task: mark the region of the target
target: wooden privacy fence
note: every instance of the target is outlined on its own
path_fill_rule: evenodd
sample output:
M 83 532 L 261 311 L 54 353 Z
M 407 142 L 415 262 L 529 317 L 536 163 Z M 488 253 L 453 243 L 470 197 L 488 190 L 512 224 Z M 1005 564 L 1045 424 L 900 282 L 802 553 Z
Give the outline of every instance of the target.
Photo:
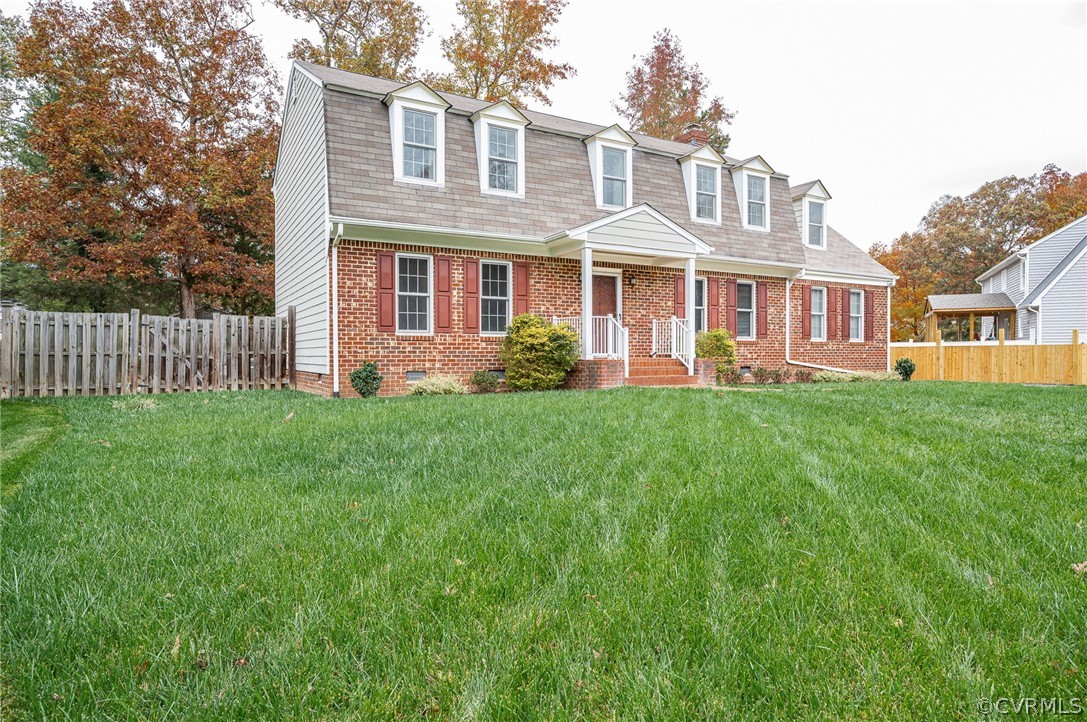
M 986 382 L 1087 385 L 1087 344 L 1081 344 L 1078 331 L 1073 331 L 1071 344 L 1036 344 L 1028 342 L 1004 342 L 1002 329 L 998 342 L 930 343 L 891 343 L 891 366 L 900 358 L 907 357 L 916 363 L 915 379 Z
M 3 320 L 0 342 L 0 393 L 1 397 L 98 395 L 282 388 L 293 385 L 294 308 L 284 317 L 258 317 L 215 315 L 211 320 L 142 315 L 137 309 L 128 314 L 10 311 Z

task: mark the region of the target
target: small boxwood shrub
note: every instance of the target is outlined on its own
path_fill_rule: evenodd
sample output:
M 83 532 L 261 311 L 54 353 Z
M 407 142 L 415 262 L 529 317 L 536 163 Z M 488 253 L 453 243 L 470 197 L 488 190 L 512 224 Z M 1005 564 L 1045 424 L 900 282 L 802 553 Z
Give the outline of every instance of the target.
M 734 366 L 723 369 L 719 368 L 717 374 L 717 379 L 719 384 L 727 385 L 731 386 L 740 385 L 744 383 L 745 374 Z
M 461 395 L 467 393 L 467 388 L 453 377 L 440 375 L 426 377 L 419 381 L 413 383 L 409 386 L 408 395 L 416 396 L 435 395 Z
M 731 367 L 736 361 L 736 352 L 731 333 L 727 329 L 720 328 L 698 333 L 695 340 L 695 354 L 699 358 L 716 360 L 719 366 Z
M 756 384 L 767 384 L 771 382 L 773 375 L 771 370 L 765 367 L 756 367 L 752 369 L 752 376 Z
M 514 317 L 500 346 L 500 355 L 506 370 L 506 384 L 509 389 L 517 391 L 534 391 L 555 389 L 563 383 L 567 374 L 575 365 L 579 356 L 578 339 L 575 330 L 564 324 L 553 324 L 534 314 L 524 314 Z
M 371 397 L 376 396 L 383 381 L 383 377 L 378 372 L 377 364 L 374 362 L 364 362 L 362 366 L 349 374 L 349 379 L 352 386 L 357 393 L 362 397 Z
M 916 364 L 909 357 L 904 357 L 895 362 L 894 371 L 900 376 L 903 381 L 909 381 L 916 370 Z
M 791 380 L 792 374 L 790 370 L 786 368 L 787 369 L 775 369 L 770 372 L 770 381 L 774 384 L 780 384 L 787 383 Z
M 810 370 L 799 369 L 794 372 L 794 382 L 799 383 L 812 383 L 813 379 L 813 374 Z
M 496 391 L 499 385 L 499 380 L 497 376 L 489 371 L 481 370 L 476 370 L 470 378 L 470 384 L 476 393 L 491 393 Z

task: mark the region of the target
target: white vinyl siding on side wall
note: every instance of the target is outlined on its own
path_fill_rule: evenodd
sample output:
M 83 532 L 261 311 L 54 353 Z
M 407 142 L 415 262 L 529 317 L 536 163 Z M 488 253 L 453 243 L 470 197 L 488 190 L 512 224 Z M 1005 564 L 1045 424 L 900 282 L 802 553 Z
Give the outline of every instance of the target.
M 1041 313 L 1042 343 L 1062 344 L 1071 343 L 1073 329 L 1079 329 L 1081 341 L 1087 336 L 1087 255 L 1084 255 L 1065 272 L 1063 276 L 1047 290 L 1041 300 Z
M 320 84 L 295 68 L 290 80 L 275 179 L 275 232 L 276 244 L 275 285 L 276 315 L 286 315 L 290 305 L 296 307 L 296 368 L 302 372 L 329 373 L 328 253 L 327 200 L 323 90 Z

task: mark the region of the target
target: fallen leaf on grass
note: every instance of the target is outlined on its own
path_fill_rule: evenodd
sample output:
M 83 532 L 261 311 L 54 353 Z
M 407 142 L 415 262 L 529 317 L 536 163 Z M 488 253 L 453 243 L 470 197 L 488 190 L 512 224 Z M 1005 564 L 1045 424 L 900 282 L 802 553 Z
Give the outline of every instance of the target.
M 1072 568 L 1075 574 L 1079 575 L 1083 575 L 1087 570 L 1087 561 L 1072 565 Z
M 92 444 L 101 446 L 106 447 L 111 447 L 110 442 L 102 439 L 97 439 L 92 442 Z
M 135 670 L 137 676 L 141 676 L 148 670 L 150 661 L 146 659 L 139 664 L 137 666 Z
M 208 665 L 207 661 L 202 658 L 197 658 L 195 661 L 195 666 L 201 671 L 206 669 Z
M 289 414 L 283 419 L 283 423 L 287 423 L 291 421 L 294 417 L 295 416 L 295 412 L 293 410 L 289 412 Z
M 454 562 L 456 566 L 463 566 L 465 562 L 459 558 L 455 558 Z
M 987 575 L 988 587 L 991 588 L 995 587 L 995 581 L 992 577 L 991 575 Z
M 897 629 L 903 627 L 904 623 L 902 619 L 897 617 L 894 621 L 894 625 Z
M 180 639 L 180 635 L 177 635 L 171 651 L 171 655 L 175 660 L 178 659 L 181 643 Z
M 63 700 L 62 696 L 56 693 L 52 693 L 52 698 L 53 700 L 58 702 Z
M 243 657 L 237 658 L 233 661 L 234 666 L 239 667 L 245 667 L 248 662 L 247 658 Z
M 359 502 L 353 501 L 347 503 L 347 509 L 350 510 L 358 509 L 360 506 Z

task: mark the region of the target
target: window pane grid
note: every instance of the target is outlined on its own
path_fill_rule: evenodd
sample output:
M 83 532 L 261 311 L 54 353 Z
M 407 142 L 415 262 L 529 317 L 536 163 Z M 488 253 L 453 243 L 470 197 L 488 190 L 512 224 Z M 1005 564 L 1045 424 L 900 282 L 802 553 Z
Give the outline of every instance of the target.
M 398 261 L 397 302 L 398 317 L 397 326 L 398 331 L 416 331 L 425 333 L 430 331 L 430 262 L 428 258 L 400 257 Z
M 754 338 L 755 297 L 753 284 L 747 283 L 737 283 L 737 338 Z
M 488 135 L 489 162 L 488 173 L 488 184 L 490 189 L 511 192 L 517 192 L 517 132 L 504 128 L 489 126 Z
M 706 280 L 702 279 L 695 279 L 695 333 L 705 330 L 706 322 L 705 289 Z
M 431 180 L 435 179 L 436 141 L 436 115 L 405 109 L 404 114 L 404 176 Z
M 510 300 L 509 266 L 501 263 L 489 263 L 483 262 L 481 266 L 481 332 L 486 333 L 505 333 L 509 316 Z
M 626 206 L 626 151 L 604 148 L 602 152 L 603 164 L 603 204 L 613 206 Z
M 817 288 L 813 288 L 811 292 L 811 336 L 813 340 L 825 340 L 825 310 L 826 306 L 825 289 Z
M 849 332 L 851 341 L 863 341 L 863 293 L 858 291 L 850 291 L 850 325 Z

